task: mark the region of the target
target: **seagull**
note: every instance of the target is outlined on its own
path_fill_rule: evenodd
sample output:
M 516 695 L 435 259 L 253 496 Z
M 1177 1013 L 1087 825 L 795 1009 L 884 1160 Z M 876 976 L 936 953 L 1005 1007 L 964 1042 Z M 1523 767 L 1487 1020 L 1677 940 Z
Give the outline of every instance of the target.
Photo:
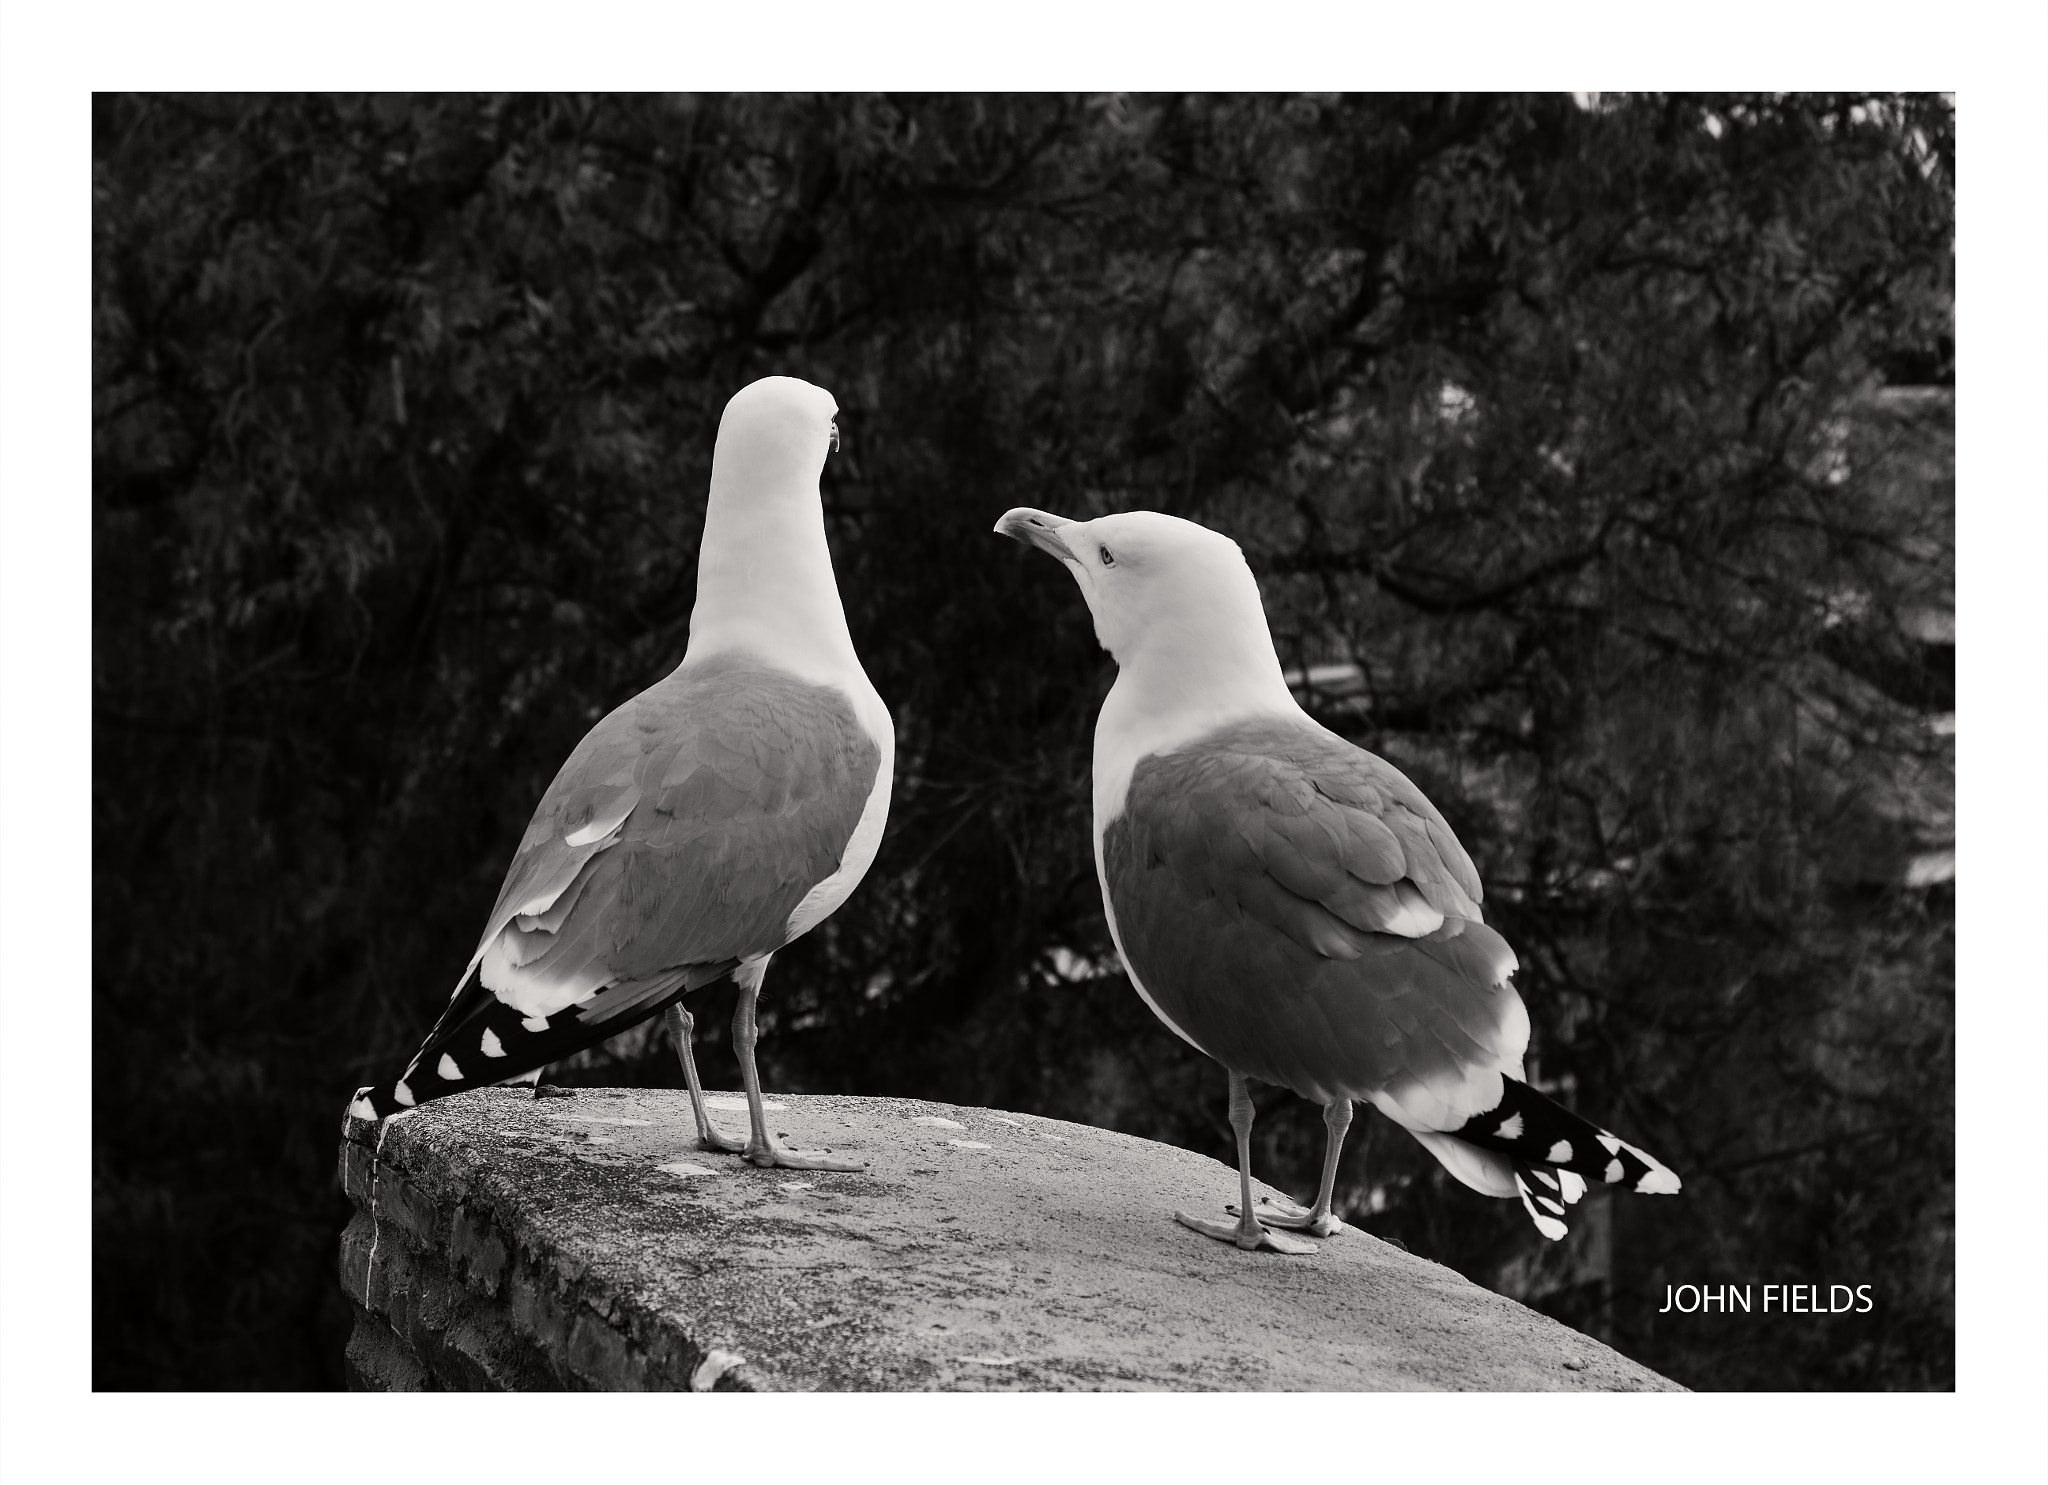
M 857 660 L 835 582 L 823 522 L 818 477 L 838 439 L 833 396 L 802 380 L 778 376 L 755 381 L 730 398 L 718 428 L 687 652 L 675 671 L 605 716 L 572 751 L 535 810 L 451 1003 L 399 1079 L 358 1093 L 350 1112 L 378 1119 L 471 1087 L 536 1079 L 543 1066 L 664 1013 L 685 1073 L 702 1147 L 742 1154 L 756 1166 L 848 1172 L 864 1165 L 784 1148 L 767 1129 L 755 1054 L 758 998 L 771 956 L 839 908 L 874 861 L 889 807 L 894 743 L 891 717 Z M 746 1144 L 720 1134 L 709 1119 L 690 1046 L 693 1023 L 681 997 L 728 976 L 740 989 L 733 1030 L 751 1124 Z
M 1331 1206 L 1338 1159 L 1355 1100 L 1366 1100 L 1415 1137 L 1456 1179 L 1488 1196 L 1518 1198 L 1546 1239 L 1565 1236 L 1564 1211 L 1594 1179 L 1653 1194 L 1679 1191 L 1679 1178 L 1652 1157 L 1561 1107 L 1530 1086 L 1523 1066 L 1531 1023 L 1510 981 L 1517 960 L 1506 941 L 1482 921 L 1478 873 L 1441 814 L 1401 771 L 1318 724 L 1296 703 L 1278 662 L 1254 577 L 1235 542 L 1196 523 L 1154 512 L 1124 512 L 1083 522 L 1023 507 L 1005 513 L 994 531 L 1046 551 L 1072 572 L 1119 672 L 1098 716 L 1093 759 L 1094 853 L 1108 927 L 1134 989 L 1169 1029 L 1227 1069 L 1241 1185 L 1234 1223 L 1175 1213 L 1182 1225 L 1242 1248 L 1311 1254 L 1317 1245 L 1278 1227 L 1328 1237 L 1343 1227 Z M 1252 1077 L 1322 1104 L 1327 1138 L 1319 1193 L 1312 1208 L 1251 1202 Z

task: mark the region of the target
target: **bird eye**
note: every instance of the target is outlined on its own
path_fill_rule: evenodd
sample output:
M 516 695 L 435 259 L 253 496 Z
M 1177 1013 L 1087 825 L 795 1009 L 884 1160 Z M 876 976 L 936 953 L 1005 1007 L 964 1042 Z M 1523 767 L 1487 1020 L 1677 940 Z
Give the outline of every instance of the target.
M 831 452 L 838 452 L 840 447 L 840 435 L 835 421 L 829 424 L 831 439 L 830 446 Z
M 1116 560 L 1108 547 L 1104 546 L 1100 548 L 1100 560 L 1103 566 L 1114 566 Z

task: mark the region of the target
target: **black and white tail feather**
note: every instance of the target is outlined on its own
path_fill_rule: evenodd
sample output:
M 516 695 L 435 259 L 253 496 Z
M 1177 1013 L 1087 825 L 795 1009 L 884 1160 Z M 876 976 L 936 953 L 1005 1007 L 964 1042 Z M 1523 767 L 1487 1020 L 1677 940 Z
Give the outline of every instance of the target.
M 537 1018 L 503 1002 L 471 972 L 402 1075 L 394 1083 L 361 1089 L 348 1111 L 360 1119 L 383 1119 L 434 1099 L 470 1089 L 533 1079 L 542 1068 L 623 1032 L 660 1013 L 690 993 L 732 973 L 737 960 L 667 974 L 655 980 L 614 982 L 582 1002 Z
M 1621 1185 L 1640 1194 L 1672 1194 L 1682 1189 L 1679 1177 L 1653 1157 L 1564 1108 L 1518 1079 L 1503 1077 L 1504 1091 L 1501 1104 L 1450 1132 L 1456 1139 L 1510 1159 L 1518 1196 L 1540 1233 L 1554 1241 L 1566 1236 L 1565 1209 L 1585 1195 L 1588 1180 Z

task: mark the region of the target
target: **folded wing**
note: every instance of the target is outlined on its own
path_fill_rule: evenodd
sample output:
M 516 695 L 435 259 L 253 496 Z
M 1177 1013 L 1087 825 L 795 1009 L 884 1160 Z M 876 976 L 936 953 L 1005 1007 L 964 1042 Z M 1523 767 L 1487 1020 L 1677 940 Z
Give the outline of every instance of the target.
M 1135 979 L 1173 1024 L 1225 1065 L 1316 1099 L 1369 1098 L 1412 1127 L 1450 1129 L 1500 1101 L 1502 1073 L 1519 1074 L 1528 1034 L 1527 1014 L 1507 981 L 1516 964 L 1508 944 L 1481 921 L 1478 873 L 1439 813 L 1399 770 L 1306 720 L 1267 718 L 1233 725 L 1136 765 L 1123 812 L 1104 831 L 1104 871 L 1119 942 Z

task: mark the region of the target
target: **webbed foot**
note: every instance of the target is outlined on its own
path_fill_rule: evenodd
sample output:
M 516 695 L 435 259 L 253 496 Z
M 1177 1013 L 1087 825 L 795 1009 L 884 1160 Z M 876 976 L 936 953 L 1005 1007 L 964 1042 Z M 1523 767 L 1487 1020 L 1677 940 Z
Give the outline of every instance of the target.
M 1229 1222 L 1199 1218 L 1182 1211 L 1176 1211 L 1175 1218 L 1182 1225 L 1217 1240 L 1231 1243 L 1243 1250 L 1250 1251 L 1262 1248 L 1279 1253 L 1293 1255 L 1306 1255 L 1318 1252 L 1318 1245 L 1282 1231 L 1269 1230 L 1257 1220 Z
M 1328 1238 L 1344 1230 L 1345 1224 L 1333 1212 L 1325 1211 L 1318 1213 L 1315 1209 L 1280 1200 L 1263 1198 L 1257 1203 L 1255 1215 L 1262 1225 L 1306 1231 L 1314 1236 Z M 1235 1216 L 1239 1210 L 1237 1203 L 1228 1203 L 1225 1210 Z
M 846 1160 L 820 1152 L 790 1151 L 771 1138 L 763 1144 L 750 1144 L 744 1149 L 745 1158 L 756 1167 L 857 1173 L 867 1170 L 867 1162 Z

